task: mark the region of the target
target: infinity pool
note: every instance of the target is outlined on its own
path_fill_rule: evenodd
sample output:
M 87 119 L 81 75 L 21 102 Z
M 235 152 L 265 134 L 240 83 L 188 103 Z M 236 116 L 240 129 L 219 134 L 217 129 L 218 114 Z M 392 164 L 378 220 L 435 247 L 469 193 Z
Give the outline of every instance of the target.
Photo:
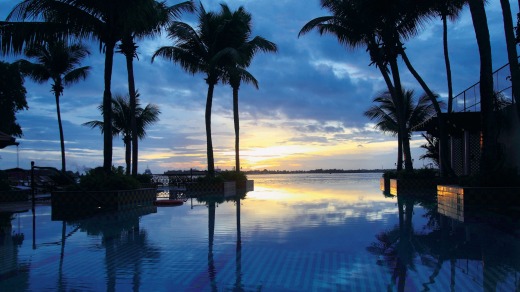
M 0 291 L 451 291 L 514 291 L 520 289 L 520 225 L 515 218 L 484 213 L 474 216 L 464 213 L 465 223 L 437 213 L 436 202 L 409 198 L 385 197 L 379 189 L 380 174 L 281 174 L 277 175 L 250 175 L 255 182 L 255 191 L 249 192 L 243 199 L 219 198 L 203 201 L 189 199 L 184 205 L 176 207 L 143 207 L 112 214 L 100 214 L 88 219 L 69 221 L 53 221 L 51 206 L 37 204 L 34 215 L 30 209 L 0 213 Z

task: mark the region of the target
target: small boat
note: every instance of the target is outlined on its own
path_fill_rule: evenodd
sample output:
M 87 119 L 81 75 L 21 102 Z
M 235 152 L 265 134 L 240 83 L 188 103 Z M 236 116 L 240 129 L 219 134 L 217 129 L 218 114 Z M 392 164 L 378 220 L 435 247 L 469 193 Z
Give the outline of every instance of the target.
M 173 199 L 167 199 L 165 200 L 156 200 L 154 203 L 155 206 L 178 206 L 183 205 L 184 201 L 183 200 Z

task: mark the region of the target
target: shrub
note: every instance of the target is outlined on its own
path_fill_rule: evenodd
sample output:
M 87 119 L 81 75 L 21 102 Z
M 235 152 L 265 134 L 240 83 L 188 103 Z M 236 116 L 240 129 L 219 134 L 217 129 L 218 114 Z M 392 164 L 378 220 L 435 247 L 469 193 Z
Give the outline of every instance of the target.
M 137 176 L 135 177 L 139 183 L 144 184 L 151 184 L 152 182 L 152 175 L 146 174 L 137 174 Z
M 106 173 L 102 167 L 98 167 L 87 171 L 87 173 L 80 178 L 80 183 L 79 185 L 81 189 L 91 191 L 114 190 L 124 190 L 137 189 L 141 186 L 138 180 L 130 176 L 126 176 L 122 167 L 115 168 L 113 167 L 111 173 Z
M 247 179 L 247 175 L 243 172 L 229 171 L 223 171 L 217 174 L 217 177 L 221 176 L 220 177 L 225 181 L 246 181 Z
M 238 174 L 234 171 L 223 171 L 216 173 L 215 177 L 205 176 L 196 178 L 196 182 L 201 183 L 221 183 L 227 181 L 246 181 L 247 177 L 245 173 L 243 172 L 239 172 Z

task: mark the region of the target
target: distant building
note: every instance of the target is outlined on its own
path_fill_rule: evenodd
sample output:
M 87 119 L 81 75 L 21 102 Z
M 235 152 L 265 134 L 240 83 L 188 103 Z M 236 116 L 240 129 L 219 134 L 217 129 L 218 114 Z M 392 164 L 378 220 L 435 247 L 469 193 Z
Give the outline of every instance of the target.
M 152 175 L 152 173 L 150 169 L 148 167 L 146 170 L 145 168 L 144 174 L 151 175 Z

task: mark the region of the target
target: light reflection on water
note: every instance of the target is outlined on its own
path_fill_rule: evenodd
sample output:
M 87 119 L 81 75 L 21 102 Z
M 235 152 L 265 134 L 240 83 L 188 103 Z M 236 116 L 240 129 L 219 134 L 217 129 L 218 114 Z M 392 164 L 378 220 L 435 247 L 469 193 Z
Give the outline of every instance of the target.
M 518 224 L 513 222 L 508 225 L 484 222 L 460 223 L 435 213 L 435 202 L 383 196 L 379 190 L 379 174 L 298 174 L 293 175 L 250 175 L 255 181 L 255 190 L 239 200 L 219 198 L 204 201 L 188 200 L 184 206 L 141 209 L 113 214 L 102 214 L 90 219 L 62 221 L 51 221 L 51 206 L 41 205 L 36 207 L 34 237 L 32 238 L 32 211 L 13 214 L 1 213 L 0 221 L 3 233 L 0 242 L 0 291 L 78 290 L 83 291 L 214 291 L 222 290 L 249 291 L 387 291 L 513 291 L 519 288 L 520 254 Z

